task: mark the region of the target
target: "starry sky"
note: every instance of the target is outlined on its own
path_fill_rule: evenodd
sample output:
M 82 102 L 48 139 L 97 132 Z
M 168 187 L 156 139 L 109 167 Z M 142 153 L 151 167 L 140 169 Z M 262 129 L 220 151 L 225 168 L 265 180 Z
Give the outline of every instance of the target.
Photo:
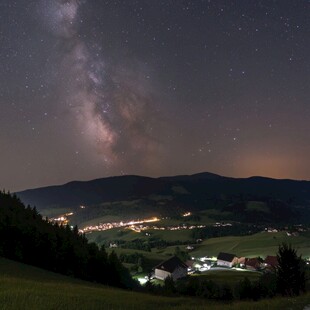
M 132 174 L 155 176 L 189 174 L 206 171 L 234 177 L 258 175 L 280 178 L 310 179 L 310 0 L 67 0 L 0 0 L 0 186 L 11 191 L 62 183 L 73 180 L 84 180 L 115 175 Z

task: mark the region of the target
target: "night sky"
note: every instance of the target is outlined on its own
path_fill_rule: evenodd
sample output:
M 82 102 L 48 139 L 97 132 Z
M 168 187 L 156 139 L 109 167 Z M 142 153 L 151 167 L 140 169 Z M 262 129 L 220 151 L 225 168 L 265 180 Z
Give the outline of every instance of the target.
M 281 178 L 310 179 L 310 1 L 306 0 L 183 0 L 126 0 L 120 1 L 88 0 L 17 0 L 0 0 L 0 187 L 13 191 L 29 188 L 62 183 L 73 180 L 84 180 L 115 175 L 132 174 L 151 176 L 190 174 L 205 171 L 236 177 L 259 175 Z

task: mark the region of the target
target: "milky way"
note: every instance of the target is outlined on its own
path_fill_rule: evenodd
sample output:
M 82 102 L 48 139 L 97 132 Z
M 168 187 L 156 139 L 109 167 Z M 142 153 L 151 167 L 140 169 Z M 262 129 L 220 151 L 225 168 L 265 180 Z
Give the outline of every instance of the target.
M 310 179 L 310 119 L 309 90 L 310 80 L 309 1 L 259 0 L 188 0 L 182 1 L 158 0 L 112 1 L 90 0 L 1 0 L 0 8 L 0 186 L 13 191 L 33 187 L 125 174 L 155 176 L 185 174 L 207 171 L 228 176 L 242 177 L 261 175 L 279 178 Z
M 58 47 L 60 56 L 62 81 L 61 87 L 65 108 L 69 109 L 76 121 L 77 129 L 81 135 L 81 143 L 88 143 L 90 153 L 105 163 L 106 168 L 117 167 L 123 174 L 129 166 L 138 164 L 151 171 L 156 169 L 156 159 L 160 150 L 160 143 L 152 135 L 152 124 L 156 118 L 152 108 L 153 101 L 151 88 L 138 76 L 142 74 L 137 67 L 131 68 L 110 66 L 104 62 L 104 48 L 95 44 L 89 48 L 80 35 L 78 27 L 79 9 L 84 2 L 74 1 L 45 1 L 41 3 L 41 7 L 39 11 L 42 15 L 44 24 L 59 38 Z

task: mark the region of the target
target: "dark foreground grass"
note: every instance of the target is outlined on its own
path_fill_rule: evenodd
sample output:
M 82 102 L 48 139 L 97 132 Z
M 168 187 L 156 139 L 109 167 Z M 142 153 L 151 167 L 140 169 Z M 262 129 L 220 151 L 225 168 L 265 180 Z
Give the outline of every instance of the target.
M 94 284 L 59 275 L 36 268 L 3 259 L 0 259 L 0 309 L 45 309 L 43 310 L 56 309 L 70 310 L 77 309 L 129 309 L 225 309 L 302 309 L 310 303 L 310 294 L 298 298 L 292 299 L 279 298 L 271 300 L 267 300 L 256 303 L 251 302 L 241 303 L 236 303 L 228 305 L 199 299 L 180 297 L 176 298 L 168 297 L 162 297 L 111 288 L 101 285 Z

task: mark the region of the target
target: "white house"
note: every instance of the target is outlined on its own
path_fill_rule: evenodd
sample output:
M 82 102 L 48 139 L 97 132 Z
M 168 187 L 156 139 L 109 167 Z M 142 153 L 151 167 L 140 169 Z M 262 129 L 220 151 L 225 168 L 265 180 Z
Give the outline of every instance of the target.
M 155 278 L 162 280 L 165 280 L 168 276 L 172 277 L 173 281 L 187 276 L 187 274 L 188 266 L 178 258 L 179 257 L 174 256 L 158 265 L 155 268 Z
M 217 265 L 219 266 L 230 267 L 230 268 L 238 262 L 238 257 L 234 254 L 232 254 L 220 252 L 217 258 Z

